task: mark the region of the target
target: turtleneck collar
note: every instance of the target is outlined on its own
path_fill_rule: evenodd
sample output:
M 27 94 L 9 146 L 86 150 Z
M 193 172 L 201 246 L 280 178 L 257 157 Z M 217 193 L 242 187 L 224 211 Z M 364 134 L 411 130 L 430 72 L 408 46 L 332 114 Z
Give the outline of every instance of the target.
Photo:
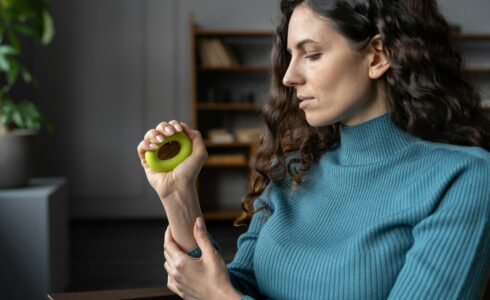
M 355 165 L 368 164 L 387 159 L 415 142 L 417 138 L 405 132 L 394 124 L 389 114 L 384 114 L 362 123 L 350 126 L 344 125 L 340 123 L 340 144 L 337 150 L 338 158 L 340 165 Z

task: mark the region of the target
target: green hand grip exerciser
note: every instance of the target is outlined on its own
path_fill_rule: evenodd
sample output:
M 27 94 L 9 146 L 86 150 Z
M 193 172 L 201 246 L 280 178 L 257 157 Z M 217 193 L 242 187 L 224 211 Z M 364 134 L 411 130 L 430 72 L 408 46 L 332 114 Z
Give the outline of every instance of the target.
M 178 132 L 173 135 L 165 138 L 164 142 L 158 145 L 158 148 L 152 151 L 145 151 L 145 159 L 151 169 L 157 172 L 167 172 L 173 170 L 175 167 L 192 153 L 192 142 L 187 136 L 184 132 Z

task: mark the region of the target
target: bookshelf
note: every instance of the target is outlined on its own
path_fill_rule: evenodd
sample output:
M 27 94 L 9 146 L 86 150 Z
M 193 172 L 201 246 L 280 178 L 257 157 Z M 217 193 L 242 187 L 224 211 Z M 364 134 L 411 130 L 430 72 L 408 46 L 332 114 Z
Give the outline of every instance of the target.
M 273 32 L 254 30 L 220 30 L 201 28 L 191 19 L 191 37 L 192 61 L 191 65 L 192 83 L 192 127 L 197 129 L 202 133 L 209 156 L 199 175 L 198 184 L 198 192 L 204 217 L 208 221 L 232 221 L 241 214 L 240 201 L 246 190 L 249 177 L 249 158 L 257 148 L 260 123 L 258 113 L 260 107 L 266 100 L 269 86 L 270 62 L 270 53 L 273 42 Z M 219 136 L 220 131 L 227 131 L 228 136 Z
M 453 37 L 459 50 L 462 54 L 465 66 L 464 70 L 466 75 L 469 80 L 476 84 L 476 85 L 480 90 L 483 105 L 487 107 L 490 103 L 490 33 L 468 33 L 458 32 L 453 34 Z

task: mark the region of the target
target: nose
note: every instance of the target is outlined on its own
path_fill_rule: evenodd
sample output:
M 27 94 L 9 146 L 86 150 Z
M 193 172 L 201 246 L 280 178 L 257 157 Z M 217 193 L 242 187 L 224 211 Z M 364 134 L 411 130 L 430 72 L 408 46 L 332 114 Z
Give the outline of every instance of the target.
M 290 87 L 294 87 L 295 86 L 304 83 L 304 81 L 303 77 L 298 69 L 298 66 L 293 62 L 295 61 L 291 61 L 285 74 L 283 78 L 283 85 Z

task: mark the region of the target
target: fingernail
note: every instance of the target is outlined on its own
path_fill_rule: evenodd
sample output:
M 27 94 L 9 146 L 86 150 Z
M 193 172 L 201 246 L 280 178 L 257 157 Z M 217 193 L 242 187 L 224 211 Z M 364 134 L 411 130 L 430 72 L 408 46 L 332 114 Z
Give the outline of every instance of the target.
M 164 139 L 161 135 L 157 135 L 156 138 L 157 141 L 159 142 L 163 142 Z
M 170 135 L 174 133 L 174 131 L 169 127 L 165 127 L 165 132 Z
M 197 225 L 200 230 L 205 231 L 206 231 L 206 227 L 202 217 L 198 217 L 197 220 Z
M 157 146 L 156 144 L 150 144 L 149 147 L 154 149 L 158 147 Z

